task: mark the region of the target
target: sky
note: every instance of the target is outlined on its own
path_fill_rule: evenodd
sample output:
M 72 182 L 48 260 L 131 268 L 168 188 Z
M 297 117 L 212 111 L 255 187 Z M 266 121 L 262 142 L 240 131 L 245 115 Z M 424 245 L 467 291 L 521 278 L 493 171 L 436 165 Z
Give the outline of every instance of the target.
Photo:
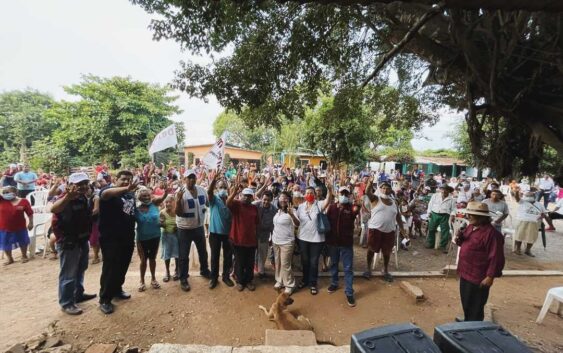
M 148 26 L 152 16 L 138 6 L 134 6 L 128 0 L 24 0 L 12 1 L 2 0 L 0 4 L 0 92 L 4 91 L 31 88 L 51 94 L 55 99 L 73 100 L 63 91 L 63 86 L 80 82 L 82 75 L 91 74 L 103 77 L 120 76 L 129 76 L 136 80 L 162 84 L 170 83 L 181 60 L 193 58 L 187 53 L 181 51 L 179 44 L 173 41 L 154 41 Z M 179 98 L 176 104 L 184 111 L 173 120 L 184 122 L 186 129 L 186 144 L 213 143 L 212 125 L 222 108 L 213 97 L 209 97 L 208 102 L 198 99 L 191 99 L 185 94 L 178 92 Z M 440 121 L 432 127 L 425 127 L 412 142 L 414 148 L 418 150 L 426 149 L 451 148 L 451 141 L 444 135 L 452 129 L 452 123 L 460 116 L 452 113 L 442 112 Z M 194 58 L 205 62 L 207 58 Z

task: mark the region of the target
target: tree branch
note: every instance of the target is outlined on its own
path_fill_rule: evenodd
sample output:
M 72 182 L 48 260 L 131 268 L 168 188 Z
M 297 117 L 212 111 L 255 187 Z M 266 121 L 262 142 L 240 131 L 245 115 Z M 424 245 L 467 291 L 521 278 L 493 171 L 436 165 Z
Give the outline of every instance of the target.
M 362 84 L 362 87 L 364 87 L 372 80 L 376 77 L 379 72 L 385 65 L 388 61 L 392 59 L 395 55 L 399 53 L 404 46 L 413 38 L 424 25 L 427 22 L 432 18 L 439 13 L 443 11 L 444 7 L 444 3 L 443 2 L 438 5 L 433 7 L 421 17 L 407 33 L 399 43 L 395 45 L 393 49 L 386 53 L 381 60 L 372 73 L 366 78 Z
M 475 10 L 480 9 L 513 11 L 517 10 L 551 12 L 563 12 L 563 1 L 557 0 L 444 0 L 446 8 L 455 9 Z M 358 5 L 367 6 L 375 4 L 390 4 L 398 0 L 275 0 L 279 3 L 296 2 L 301 4 L 312 3 L 323 5 L 331 4 L 345 6 Z M 412 4 L 433 5 L 437 1 L 433 0 L 402 0 L 401 3 Z

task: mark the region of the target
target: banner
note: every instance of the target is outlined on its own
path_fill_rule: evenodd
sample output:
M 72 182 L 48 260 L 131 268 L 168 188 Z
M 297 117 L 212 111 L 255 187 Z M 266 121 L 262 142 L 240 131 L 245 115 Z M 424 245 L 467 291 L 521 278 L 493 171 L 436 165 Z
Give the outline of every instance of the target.
M 223 167 L 224 155 L 224 150 L 226 142 L 226 133 L 225 131 L 212 147 L 210 151 L 204 156 L 202 160 L 208 170 L 219 170 Z
M 155 137 L 149 149 L 149 154 L 152 155 L 155 153 L 171 147 L 176 147 L 177 143 L 176 127 L 174 123 L 164 129 L 158 134 Z

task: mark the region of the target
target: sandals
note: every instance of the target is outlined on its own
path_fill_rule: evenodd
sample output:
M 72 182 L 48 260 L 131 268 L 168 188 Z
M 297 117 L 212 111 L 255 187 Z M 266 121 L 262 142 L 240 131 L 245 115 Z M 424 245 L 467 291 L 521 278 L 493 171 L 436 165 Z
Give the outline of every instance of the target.
M 146 287 L 144 283 L 141 283 L 138 288 L 139 293 L 140 292 L 144 292 L 146 289 Z
M 163 279 L 163 283 L 164 282 L 166 283 L 170 281 L 171 277 L 168 273 Z
M 307 284 L 303 282 L 301 282 L 297 285 L 297 289 L 302 289 L 308 286 L 307 285 Z
M 154 289 L 160 289 L 160 285 L 156 280 L 152 280 L 154 281 L 151 281 L 151 287 Z
M 386 272 L 388 273 L 384 273 L 383 276 L 384 281 L 388 282 L 390 283 L 394 281 L 393 277 L 390 273 Z
M 22 258 L 21 261 L 23 263 L 27 263 L 29 260 L 29 258 L 25 257 L 27 258 Z
M 318 293 L 318 289 L 314 286 L 313 285 L 310 289 L 310 293 L 313 295 L 317 295 Z
M 2 264 L 5 266 L 6 266 L 10 265 L 14 263 L 14 260 L 8 261 L 10 260 L 6 261 Z
M 534 257 L 536 256 L 529 251 L 525 251 L 524 254 L 530 257 Z
M 179 276 L 176 272 L 172 278 L 174 282 L 175 281 L 179 280 Z

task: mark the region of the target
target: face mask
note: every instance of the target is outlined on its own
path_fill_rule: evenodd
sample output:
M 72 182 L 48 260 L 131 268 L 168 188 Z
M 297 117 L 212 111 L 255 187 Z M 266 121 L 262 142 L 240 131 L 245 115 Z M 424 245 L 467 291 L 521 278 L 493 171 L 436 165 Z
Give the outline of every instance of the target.
M 341 196 L 343 195 L 339 196 L 339 203 L 344 204 L 348 204 L 349 202 L 349 198 L 345 196 Z
M 7 194 L 2 194 L 2 197 L 6 200 L 10 201 L 14 199 L 15 199 L 16 195 L 13 193 L 5 193 Z
M 219 189 L 218 196 L 221 198 L 223 198 L 227 196 L 228 195 L 227 190 L 223 189 L 221 189 L 220 191 Z
M 534 202 L 535 200 L 536 199 L 532 196 L 527 196 L 523 198 L 524 201 L 529 202 Z
M 314 202 L 315 198 L 315 196 L 311 194 L 307 194 L 306 196 L 305 194 L 305 200 L 310 203 Z
M 150 199 L 148 200 L 141 201 L 141 204 L 146 206 L 151 204 L 152 201 Z

